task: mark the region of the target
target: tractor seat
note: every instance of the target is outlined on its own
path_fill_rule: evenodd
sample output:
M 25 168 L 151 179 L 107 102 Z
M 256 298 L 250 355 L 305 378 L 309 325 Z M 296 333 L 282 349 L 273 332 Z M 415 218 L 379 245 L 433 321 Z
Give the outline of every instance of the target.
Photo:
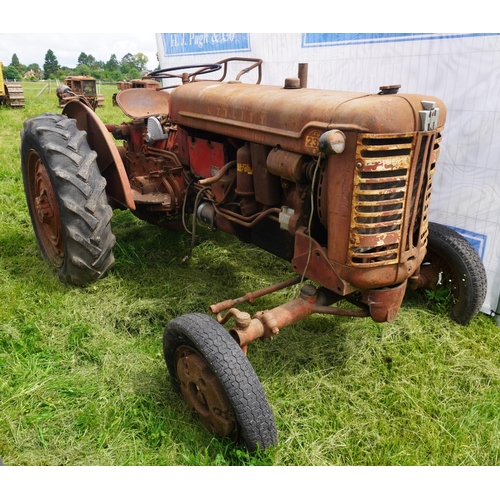
M 124 114 L 133 119 L 143 119 L 162 114 L 168 114 L 169 110 L 169 103 L 170 97 L 169 93 L 162 91 L 158 91 L 154 89 L 136 88 L 131 88 L 118 93 L 116 97 L 116 101 Z

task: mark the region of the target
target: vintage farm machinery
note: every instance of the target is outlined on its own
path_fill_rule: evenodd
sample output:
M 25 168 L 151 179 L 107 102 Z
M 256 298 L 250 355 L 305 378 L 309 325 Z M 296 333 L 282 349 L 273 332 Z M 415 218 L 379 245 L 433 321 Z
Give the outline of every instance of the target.
M 100 107 L 104 106 L 105 100 L 103 94 L 97 93 L 97 82 L 94 77 L 86 76 L 69 76 L 64 79 L 63 83 L 56 88 L 56 93 L 60 107 L 64 107 L 70 100 L 80 100 L 94 109 L 99 106 Z
M 117 83 L 118 92 L 132 88 L 151 88 L 155 89 L 159 87 L 159 83 L 156 79 L 142 78 L 140 79 L 135 79 L 122 81 Z M 117 105 L 116 98 L 117 92 L 112 97 L 113 105 Z
M 24 92 L 20 82 L 13 82 L 5 81 L 3 77 L 3 65 L 0 61 L 0 105 L 5 105 L 12 108 L 25 108 L 25 101 Z
M 115 100 L 130 121 L 105 125 L 91 108 L 81 101 L 68 101 L 61 115 L 48 113 L 26 120 L 22 133 L 22 171 L 29 210 L 41 252 L 65 283 L 84 285 L 103 276 L 113 265 L 114 237 L 111 226 L 113 209 L 128 209 L 140 218 L 167 228 L 190 230 L 186 222 L 189 217 L 254 244 L 290 262 L 296 278 L 210 306 L 210 315 L 191 313 L 172 320 L 166 327 L 163 340 L 164 357 L 174 385 L 210 432 L 242 439 L 250 450 L 269 447 L 278 441 L 274 418 L 258 378 L 246 355 L 250 341 L 271 338 L 285 327 L 315 313 L 374 318 L 377 323 L 395 320 L 407 287 L 432 289 L 445 282 L 452 293 L 451 318 L 465 325 L 479 311 L 486 294 L 486 276 L 480 259 L 464 238 L 446 227 L 428 221 L 432 184 L 447 112 L 444 103 L 434 97 L 398 93 L 400 86 L 387 86 L 372 94 L 307 88 L 307 65 L 299 65 L 298 77 L 287 78 L 282 86 L 261 85 L 262 60 L 231 57 L 215 64 L 161 69 L 148 74 L 148 79 L 180 79 L 183 84 L 155 88 L 132 88 L 118 93 Z M 307 279 L 297 299 L 251 315 L 238 309 L 238 304 L 299 283 Z M 235 66 L 239 72 L 234 79 L 227 79 L 228 68 Z M 242 83 L 243 77 L 255 75 L 254 83 Z M 219 71 L 220 79 L 207 76 Z M 349 307 L 334 306 L 343 300 Z

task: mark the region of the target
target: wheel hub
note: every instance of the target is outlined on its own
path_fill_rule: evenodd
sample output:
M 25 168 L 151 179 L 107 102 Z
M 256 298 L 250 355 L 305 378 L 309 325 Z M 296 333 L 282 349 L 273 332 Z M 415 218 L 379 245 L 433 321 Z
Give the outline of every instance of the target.
M 29 159 L 30 189 L 30 194 L 37 232 L 42 243 L 43 249 L 49 260 L 59 267 L 62 265 L 64 258 L 64 247 L 62 226 L 55 194 L 53 190 L 51 182 L 45 166 L 36 152 L 31 151 Z
M 54 213 L 50 205 L 46 192 L 42 192 L 41 195 L 35 198 L 35 205 L 38 218 L 41 224 L 47 224 L 54 215 Z
M 454 301 L 458 301 L 459 289 L 459 283 L 456 282 L 454 278 L 453 273 L 448 262 L 435 253 L 428 252 L 420 272 L 422 279 L 423 287 L 427 289 L 435 291 L 439 289 L 448 290 Z
M 201 355 L 189 348 L 185 347 L 178 350 L 176 365 L 181 392 L 188 406 L 195 410 L 204 426 L 211 432 L 223 437 L 228 437 L 236 431 L 237 424 L 231 404 L 222 386 L 206 361 Z

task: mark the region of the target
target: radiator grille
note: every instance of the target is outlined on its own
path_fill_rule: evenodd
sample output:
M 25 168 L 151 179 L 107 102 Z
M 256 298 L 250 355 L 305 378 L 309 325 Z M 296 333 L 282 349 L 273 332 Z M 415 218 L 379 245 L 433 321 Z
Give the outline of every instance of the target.
M 400 263 L 402 252 L 411 250 L 427 238 L 427 218 L 431 189 L 431 181 L 437 155 L 437 143 L 431 133 L 388 136 L 361 134 L 358 138 L 352 207 L 348 264 L 355 267 L 370 267 Z

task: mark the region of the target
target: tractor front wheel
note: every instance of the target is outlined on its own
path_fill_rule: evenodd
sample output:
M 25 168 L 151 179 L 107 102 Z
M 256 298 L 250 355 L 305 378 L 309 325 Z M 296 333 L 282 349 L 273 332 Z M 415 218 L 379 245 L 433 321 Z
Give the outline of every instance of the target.
M 465 325 L 478 313 L 485 300 L 487 288 L 487 279 L 485 269 L 479 256 L 470 243 L 461 235 L 452 229 L 440 224 L 430 222 L 429 227 L 429 236 L 426 256 L 421 267 L 421 274 L 427 278 L 424 288 L 431 292 L 439 300 L 447 301 L 449 305 L 449 314 L 451 319 L 460 324 Z
M 60 280 L 65 283 L 85 285 L 103 276 L 114 264 L 113 248 L 115 241 L 111 228 L 112 210 L 107 200 L 105 189 L 106 183 L 99 170 L 96 160 L 97 155 L 88 145 L 85 132 L 78 129 L 74 120 L 61 115 L 47 113 L 27 120 L 21 133 L 21 166 L 26 198 L 33 227 L 42 255 L 57 271 Z
M 194 313 L 182 316 L 173 320 L 167 325 L 163 338 L 164 357 L 174 386 L 182 395 L 189 407 L 193 409 L 204 426 L 212 433 L 219 436 L 243 441 L 249 451 L 262 450 L 277 443 L 277 433 L 273 415 L 258 377 L 240 347 L 224 328 L 212 318 L 202 314 Z

